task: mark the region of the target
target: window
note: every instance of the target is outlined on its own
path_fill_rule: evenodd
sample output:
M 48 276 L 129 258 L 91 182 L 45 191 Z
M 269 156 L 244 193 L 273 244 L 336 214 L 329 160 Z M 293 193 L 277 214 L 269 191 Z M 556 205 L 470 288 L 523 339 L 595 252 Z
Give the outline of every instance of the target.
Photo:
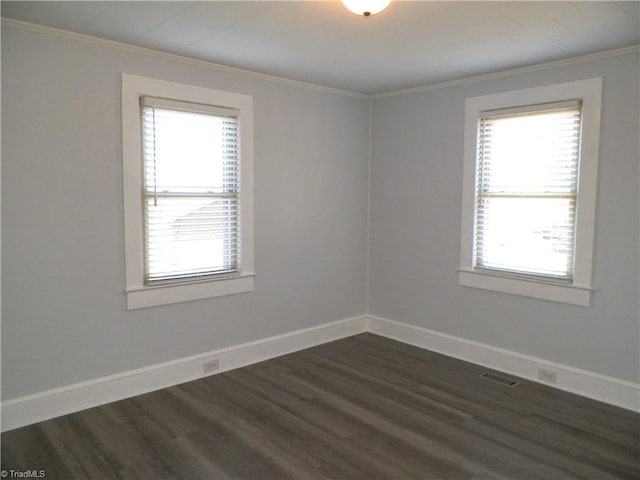
M 237 111 L 148 97 L 142 97 L 141 102 L 142 130 L 144 230 L 145 258 L 145 283 L 151 285 L 156 283 L 237 272 L 239 256 L 239 168 Z
M 591 281 L 601 86 L 601 79 L 592 79 L 539 88 L 468 98 L 466 104 L 465 140 L 465 159 L 461 251 L 459 281 L 461 285 L 586 306 L 590 306 L 592 286 Z
M 570 281 L 573 273 L 573 249 L 581 109 L 578 100 L 560 104 L 542 105 L 497 111 L 488 111 L 480 113 L 476 162 L 476 175 L 474 229 L 475 233 L 474 249 L 475 267 L 494 270 L 541 276 Z
M 245 292 L 253 290 L 252 185 L 252 102 L 250 96 L 123 74 L 122 90 L 123 145 L 127 306 L 131 309 Z

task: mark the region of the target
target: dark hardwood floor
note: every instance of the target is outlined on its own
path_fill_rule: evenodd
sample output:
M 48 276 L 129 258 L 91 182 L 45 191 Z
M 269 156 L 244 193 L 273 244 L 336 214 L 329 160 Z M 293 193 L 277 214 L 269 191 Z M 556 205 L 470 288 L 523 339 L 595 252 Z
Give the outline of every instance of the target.
M 45 472 L 47 479 L 374 479 L 592 479 L 640 479 L 640 415 L 521 379 L 514 388 L 480 377 L 485 368 L 369 334 L 363 334 L 247 367 L 7 432 L 2 435 L 2 470 Z

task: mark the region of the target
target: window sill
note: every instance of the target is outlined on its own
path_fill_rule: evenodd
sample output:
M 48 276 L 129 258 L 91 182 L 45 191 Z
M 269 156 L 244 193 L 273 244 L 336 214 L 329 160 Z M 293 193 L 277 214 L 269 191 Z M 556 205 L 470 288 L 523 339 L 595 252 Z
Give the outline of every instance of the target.
M 126 291 L 127 303 L 127 309 L 130 310 L 202 299 L 248 292 L 253 291 L 255 274 L 242 274 L 231 278 L 227 277 L 199 282 L 189 282 L 150 286 L 144 286 L 131 288 Z
M 483 270 L 482 272 L 470 269 L 459 268 L 459 284 L 463 286 L 523 296 L 545 300 L 582 306 L 591 307 L 591 299 L 592 289 L 588 287 L 542 280 L 537 278 L 533 279 L 511 276 L 507 274 L 494 274 Z

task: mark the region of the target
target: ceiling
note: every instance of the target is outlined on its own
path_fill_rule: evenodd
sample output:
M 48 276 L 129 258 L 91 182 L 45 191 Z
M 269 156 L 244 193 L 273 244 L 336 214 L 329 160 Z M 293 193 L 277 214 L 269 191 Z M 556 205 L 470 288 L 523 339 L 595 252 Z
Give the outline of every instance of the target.
M 339 1 L 218 1 L 196 2 L 146 1 L 2 2 L 2 17 L 48 26 L 285 78 L 366 94 L 374 94 L 400 90 L 640 44 L 640 2 L 484 1 L 394 1 L 383 13 L 369 17 L 359 17 L 349 12 Z

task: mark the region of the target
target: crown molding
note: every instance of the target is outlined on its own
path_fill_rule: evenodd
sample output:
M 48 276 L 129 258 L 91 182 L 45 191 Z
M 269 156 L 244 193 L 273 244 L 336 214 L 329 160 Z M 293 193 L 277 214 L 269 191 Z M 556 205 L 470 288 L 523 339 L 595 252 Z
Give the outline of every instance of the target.
M 640 45 L 626 47 L 536 64 L 479 75 L 466 77 L 404 89 L 396 90 L 374 94 L 369 94 L 330 87 L 281 77 L 225 65 L 177 54 L 170 53 L 69 31 L 16 20 L 2 17 L 2 26 L 16 28 L 81 41 L 95 45 L 159 58 L 184 64 L 236 75 L 339 95 L 371 100 L 425 92 L 438 89 L 468 84 L 550 69 L 578 63 L 635 53 L 640 53 Z
M 10 27 L 84 42 L 103 47 L 121 50 L 131 53 L 135 53 L 216 71 L 272 82 L 334 94 L 364 99 L 369 99 L 370 95 L 291 79 L 215 63 L 186 56 L 152 49 L 78 33 L 60 29 L 2 17 L 2 27 Z
M 609 50 L 573 57 L 547 62 L 541 63 L 479 75 L 467 77 L 405 89 L 370 95 L 372 99 L 377 99 L 390 97 L 424 92 L 444 88 L 474 83 L 486 80 L 491 80 L 515 75 L 528 73 L 550 69 L 578 63 L 635 53 L 640 53 L 640 45 L 632 46 Z

